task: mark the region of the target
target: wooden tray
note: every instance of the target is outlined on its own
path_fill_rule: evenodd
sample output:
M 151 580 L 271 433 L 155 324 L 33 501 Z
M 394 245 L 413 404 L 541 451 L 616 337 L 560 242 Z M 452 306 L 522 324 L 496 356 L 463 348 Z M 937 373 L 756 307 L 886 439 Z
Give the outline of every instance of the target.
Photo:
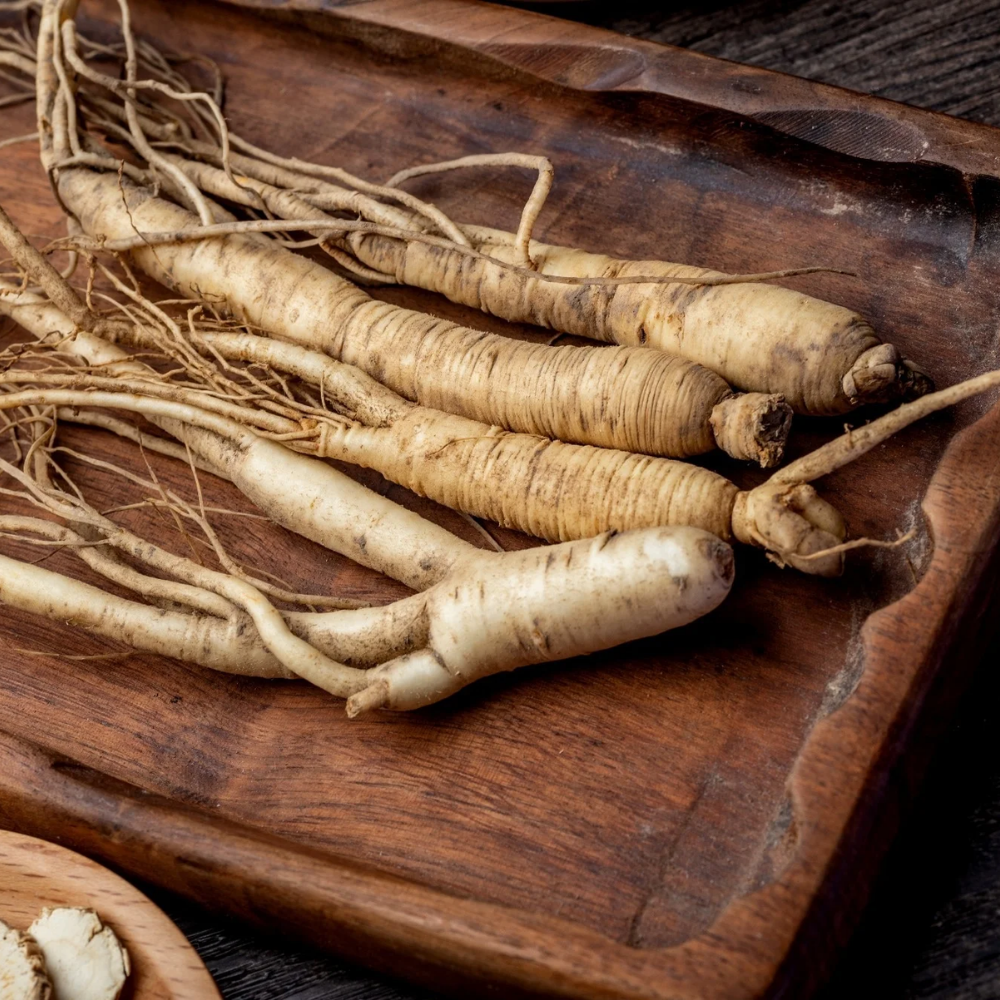
M 0 823 L 61 841 L 211 906 L 375 967 L 455 993 L 491 984 L 503 995 L 696 998 L 804 994 L 820 980 L 860 909 L 868 883 L 933 740 L 974 664 L 981 622 L 992 612 L 1000 512 L 1000 412 L 987 397 L 911 429 L 821 485 L 847 515 L 851 534 L 890 538 L 898 527 L 918 529 L 905 550 L 856 554 L 842 581 L 818 581 L 775 569 L 756 553 L 740 551 L 737 588 L 723 609 L 687 629 L 584 660 L 492 679 L 420 714 L 349 723 L 336 703 L 303 685 L 230 679 L 150 657 L 66 661 L 58 653 L 98 654 L 105 648 L 67 630 L 6 613 L 0 699 Z M 277 3 L 268 17 L 210 3 L 136 2 L 137 29 L 181 50 L 212 54 L 230 79 L 228 111 L 237 130 L 264 144 L 384 177 L 411 163 L 506 148 L 548 153 L 557 167 L 557 188 L 541 219 L 540 236 L 622 255 L 657 256 L 739 272 L 828 263 L 858 274 L 800 277 L 795 286 L 857 308 L 944 384 L 999 364 L 1000 134 L 995 130 L 514 10 L 460 0 Z M 403 590 L 286 534 L 223 518 L 218 527 L 237 557 L 268 564 L 295 586 L 387 598 Z M 529 180 L 512 172 L 468 172 L 413 186 L 468 221 L 512 224 Z M 30 234 L 59 234 L 62 222 L 30 146 L 14 146 L 0 159 L 0 198 Z M 499 330 L 501 325 L 410 290 L 388 290 L 385 297 Z M 839 430 L 837 422 L 799 422 L 798 451 Z M 31 108 L 3 114 L 4 136 L 32 130 Z M 187 472 L 163 460 L 156 471 L 176 489 L 192 491 Z M 94 31 L 114 16 L 112 3 L 85 4 Z M 93 453 L 120 453 L 106 434 L 79 434 Z M 211 483 L 211 503 L 239 508 L 234 490 Z M 750 484 L 761 474 L 718 461 L 717 467 Z M 74 468 L 92 493 L 113 484 Z M 887 141 L 902 128 L 917 144 Z M 776 128 L 822 137 L 826 147 Z
M 222 1000 L 209 973 L 182 933 L 159 908 L 129 883 L 89 859 L 52 843 L 0 830 L 0 919 L 25 931 L 44 907 L 77 906 L 96 910 L 104 923 L 111 927 L 128 951 L 131 968 L 125 994 L 130 1000 Z

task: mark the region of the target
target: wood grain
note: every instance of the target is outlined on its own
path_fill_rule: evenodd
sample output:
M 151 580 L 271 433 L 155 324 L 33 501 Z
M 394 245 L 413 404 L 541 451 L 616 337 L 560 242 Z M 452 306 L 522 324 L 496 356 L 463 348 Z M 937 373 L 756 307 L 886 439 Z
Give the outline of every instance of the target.
M 1000 775 L 993 746 L 1000 717 L 1000 673 L 990 668 L 1000 660 L 1000 644 L 994 643 L 978 661 L 982 666 L 929 776 L 921 783 L 919 799 L 874 888 L 872 902 L 822 997 L 829 1000 L 850 996 L 878 996 L 883 1000 L 918 997 L 945 1000 L 977 1000 L 993 996 L 1000 968 L 1000 935 L 994 915 L 1000 907 L 1000 842 Z M 689 45 L 704 53 L 790 72 L 951 114 L 967 113 L 986 124 L 1000 125 L 996 65 L 1000 52 L 997 46 L 965 45 L 964 21 L 980 11 L 995 26 L 997 5 L 991 0 L 913 0 L 887 5 L 871 0 L 842 5 L 850 16 L 831 18 L 827 5 L 746 1 L 695 6 L 640 3 L 564 3 L 546 12 L 677 45 Z M 161 892 L 158 897 L 203 955 L 228 1000 L 394 1000 L 417 997 L 415 991 L 338 962 L 215 919 L 183 900 Z M 939 37 L 951 38 L 949 72 L 937 73 Z M 829 53 L 848 44 L 856 57 L 833 63 Z M 873 20 L 880 24 L 877 36 L 867 30 Z M 871 45 L 879 46 L 879 58 L 871 57 Z
M 757 66 L 996 126 L 1000 118 L 1000 52 L 996 46 L 1000 8 L 996 0 L 938 0 L 902 0 L 886 5 L 866 0 L 847 0 L 832 7 L 823 0 L 759 0 L 753 2 L 695 5 L 687 3 L 655 4 L 636 2 L 621 4 L 578 4 L 552 12 L 648 40 L 689 48 L 711 56 Z
M 104 924 L 109 925 L 128 951 L 131 966 L 126 995 L 133 1000 L 221 1000 L 211 977 L 193 948 L 165 914 L 128 882 L 79 854 L 43 840 L 0 830 L 0 917 L 9 925 L 25 931 L 45 907 L 71 906 L 96 910 Z
M 900 524 L 929 525 L 905 559 L 870 553 L 837 583 L 796 578 L 742 552 L 738 591 L 719 615 L 665 640 L 486 684 L 420 716 L 348 724 L 322 695 L 297 688 L 212 677 L 171 663 L 141 661 L 65 667 L 57 651 L 81 648 L 68 631 L 53 628 L 44 638 L 54 656 L 9 663 L 0 725 L 9 732 L 1 799 L 6 823 L 44 831 L 57 827 L 83 849 L 198 899 L 376 966 L 457 991 L 485 978 L 519 993 L 576 996 L 738 996 L 811 986 L 855 915 L 884 840 L 885 789 L 906 750 L 917 744 L 924 703 L 944 656 L 975 630 L 985 562 L 995 547 L 998 483 L 983 457 L 997 447 L 997 415 L 983 401 L 915 428 L 824 485 L 849 514 L 853 533 L 885 536 Z M 275 33 L 273 23 L 204 4 L 139 4 L 139 28 L 188 49 L 193 38 L 227 67 L 233 124 L 252 139 L 384 176 L 405 164 L 514 144 L 549 152 L 556 162 L 560 185 L 542 221 L 544 236 L 625 254 L 672 256 L 734 270 L 788 267 L 824 258 L 859 274 L 815 276 L 799 285 L 858 308 L 945 383 L 996 363 L 997 181 L 931 163 L 862 161 L 735 115 L 656 92 L 613 92 L 557 84 L 458 42 L 430 45 L 424 28 Z M 386 584 L 281 534 L 234 523 L 225 538 L 240 559 L 271 558 L 294 581 L 387 597 Z M 0 163 L 0 194 L 33 233 L 54 235 L 59 215 L 24 146 Z M 445 198 L 456 215 L 494 223 L 513 217 L 524 184 L 499 172 L 424 193 Z M 10 615 L 5 632 L 16 646 L 38 641 L 33 623 Z M 799 450 L 838 428 L 818 422 L 799 432 Z M 213 483 L 212 501 L 238 508 L 233 492 Z M 435 308 L 432 298 L 400 290 L 398 300 Z M 184 490 L 185 472 L 162 465 L 163 478 Z M 114 456 L 117 446 L 94 434 L 87 447 Z M 110 499 L 113 484 L 75 472 Z M 362 17 L 384 3 L 343 8 Z M 719 465 L 749 483 L 755 473 Z
M 935 159 L 971 173 L 1000 173 L 1000 144 L 994 131 L 861 93 L 852 93 L 811 80 L 715 59 L 691 49 L 665 46 L 600 31 L 582 24 L 483 3 L 458 8 L 449 0 L 424 0 L 418 5 L 376 0 L 226 0 L 241 6 L 250 6 L 307 24 L 311 30 L 325 32 L 337 18 L 347 21 L 334 30 L 358 32 L 370 40 L 382 32 L 396 52 L 409 33 L 446 49 L 450 44 L 560 84 L 585 90 L 658 93 L 734 112 L 834 150 L 856 156 L 890 162 Z M 817 2 L 805 25 L 816 24 L 828 8 Z M 752 19 L 750 25 L 738 25 L 735 32 L 762 30 Z M 773 6 L 760 4 L 758 21 Z M 687 23 L 687 15 L 681 10 L 678 23 Z M 848 44 L 854 34 L 844 28 Z M 851 24 L 849 11 L 841 21 Z M 988 33 L 983 44 L 991 45 Z

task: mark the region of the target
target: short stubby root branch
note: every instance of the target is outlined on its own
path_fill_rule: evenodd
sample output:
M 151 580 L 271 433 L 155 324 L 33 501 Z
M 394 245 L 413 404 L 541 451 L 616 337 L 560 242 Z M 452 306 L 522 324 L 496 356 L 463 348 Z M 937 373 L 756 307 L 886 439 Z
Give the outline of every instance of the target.
M 846 528 L 840 515 L 834 507 L 819 497 L 815 489 L 806 484 L 788 485 L 769 481 L 756 489 L 737 495 L 732 517 L 734 536 L 741 542 L 764 548 L 771 559 L 781 565 L 789 565 L 808 574 L 830 577 L 841 575 L 843 569 L 843 552 L 840 546 L 846 536 Z
M 780 394 L 746 393 L 729 396 L 712 409 L 710 421 L 715 440 L 719 447 L 733 458 L 758 462 L 762 468 L 774 467 L 781 461 L 791 426 L 793 412 Z

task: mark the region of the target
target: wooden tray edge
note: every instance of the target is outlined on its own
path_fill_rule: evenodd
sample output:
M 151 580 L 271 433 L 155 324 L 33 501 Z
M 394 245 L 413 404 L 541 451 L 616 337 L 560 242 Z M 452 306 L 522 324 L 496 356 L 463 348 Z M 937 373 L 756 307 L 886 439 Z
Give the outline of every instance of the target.
M 955 167 L 965 173 L 1000 175 L 1000 129 L 768 69 L 741 64 L 674 46 L 624 36 L 608 30 L 563 20 L 556 16 L 474 0 L 424 0 L 418 5 L 393 0 L 220 0 L 224 3 L 277 15 L 310 17 L 310 27 L 320 26 L 329 15 L 370 28 L 402 32 L 469 50 L 500 64 L 574 89 L 636 91 L 667 95 L 738 113 L 803 139 L 837 150 L 837 139 L 850 142 L 854 127 L 863 127 L 866 143 L 884 142 L 882 159 L 909 161 L 925 159 Z M 812 124 L 823 123 L 830 141 L 814 139 Z M 891 155 L 902 137 L 910 155 Z M 562 50 L 566 58 L 552 58 L 553 50 Z M 844 115 L 861 116 L 845 122 Z
M 1000 404 L 949 443 L 921 505 L 936 545 L 931 565 L 915 589 L 899 601 L 869 617 L 862 631 L 862 672 L 857 687 L 835 713 L 818 724 L 803 747 L 790 783 L 798 836 L 795 853 L 781 877 L 761 891 L 734 901 L 706 933 L 666 952 L 691 996 L 749 996 L 779 988 L 774 976 L 781 963 L 783 984 L 814 982 L 860 912 L 867 893 L 867 879 L 845 879 L 844 865 L 857 865 L 864 854 L 864 871 L 872 873 L 891 838 L 877 832 L 884 809 L 862 808 L 864 792 L 885 787 L 911 741 L 927 694 L 941 670 L 943 658 L 964 624 L 975 620 L 987 590 L 981 584 L 1000 542 L 1000 482 L 992 481 L 981 491 L 970 491 L 962 478 L 963 457 L 1000 449 Z M 390 0 L 222 0 L 244 8 L 329 15 L 454 45 L 523 72 L 576 89 L 647 91 L 690 100 L 757 118 L 763 113 L 787 109 L 862 113 L 915 128 L 924 142 L 921 157 L 967 172 L 1000 176 L 1000 129 L 760 68 L 747 66 L 527 11 L 470 0 L 425 0 L 419 6 Z M 851 884 L 852 903 L 837 928 L 824 913 L 824 891 Z M 843 747 L 855 730 L 871 734 L 868 750 L 857 746 L 851 779 L 845 781 Z M 821 795 L 836 795 L 843 806 L 834 813 L 843 821 L 832 828 L 823 823 Z M 550 56 L 554 46 L 574 49 L 572 66 Z M 810 939 L 810 958 L 804 963 L 799 942 Z M 968 669 L 954 687 L 960 691 L 972 673 Z
M 817 980 L 848 926 L 835 927 L 825 898 L 849 885 L 855 914 L 863 904 L 866 880 L 858 877 L 858 857 L 870 872 L 889 839 L 871 837 L 876 827 L 871 811 L 860 809 L 863 791 L 883 790 L 903 752 L 953 636 L 976 615 L 977 603 L 960 600 L 982 591 L 983 574 L 1000 541 L 1000 480 L 984 491 L 961 481 L 965 455 L 1000 446 L 999 405 L 951 441 L 922 504 L 937 543 L 930 567 L 913 592 L 869 617 L 863 631 L 865 668 L 856 690 L 835 712 L 817 724 L 800 755 L 791 783 L 798 839 L 792 859 L 772 884 L 734 901 L 708 931 L 674 949 L 634 950 L 567 921 L 458 897 L 353 862 L 260 833 L 118 781 L 16 737 L 0 732 L 0 825 L 58 842 L 223 912 L 236 914 L 256 925 L 378 969 L 457 994 L 485 981 L 503 985 L 516 995 L 641 998 L 751 997 L 794 985 L 797 996 Z M 869 733 L 869 742 L 857 743 L 856 732 Z M 980 531 L 968 527 L 983 512 Z M 830 811 L 831 796 L 843 805 Z
M 488 982 L 505 986 L 505 996 L 677 997 L 677 984 L 667 984 L 658 952 L 633 950 L 569 922 L 455 896 L 212 816 L 208 811 L 178 803 L 117 780 L 15 736 L 0 731 L 0 826 L 57 842 L 188 897 L 213 910 L 241 916 L 251 924 L 395 975 L 458 995 Z
M 0 753 L 12 763 L 0 776 L 0 819 L 4 825 L 64 843 L 215 908 L 238 914 L 273 931 L 276 924 L 306 942 L 385 971 L 441 988 L 440 969 L 453 993 L 485 980 L 506 985 L 519 994 L 582 997 L 731 997 L 760 995 L 783 984 L 812 982 L 817 977 L 796 952 L 810 938 L 809 964 L 821 965 L 832 949 L 822 897 L 840 883 L 870 824 L 851 826 L 860 812 L 861 790 L 884 787 L 905 746 L 951 639 L 976 611 L 969 601 L 977 595 L 1000 533 L 1000 482 L 978 491 L 962 487 L 962 455 L 997 448 L 1000 438 L 999 405 L 949 443 L 922 505 L 937 544 L 930 568 L 912 593 L 870 617 L 864 628 L 864 673 L 856 690 L 835 713 L 817 725 L 803 749 L 791 783 L 799 834 L 794 857 L 778 878 L 760 891 L 734 901 L 710 930 L 683 945 L 660 951 L 635 951 L 568 922 L 456 897 L 260 834 L 151 796 L 0 733 Z M 864 106 L 902 110 L 924 122 L 936 121 L 947 139 L 945 123 L 983 135 L 982 144 L 997 143 L 998 130 L 800 80 L 809 92 L 823 92 L 833 107 Z M 659 49 L 661 60 L 695 57 L 703 67 L 723 61 L 572 25 L 586 35 L 615 39 L 622 48 Z M 332 12 L 394 27 L 390 0 L 370 0 Z M 871 741 L 845 761 L 843 735 L 862 724 Z M 834 827 L 824 822 L 818 793 L 846 804 Z M 427 13 L 446 2 L 454 17 L 460 9 L 498 9 L 471 0 L 427 0 Z M 609 89 L 650 89 L 683 97 L 681 84 L 636 87 L 636 75 Z M 284 9 L 329 8 L 313 0 L 289 0 Z M 565 25 L 553 18 L 504 9 L 503 13 Z M 274 0 L 224 0 L 244 6 L 271 7 Z M 983 153 L 984 163 L 992 156 L 992 172 L 1000 174 L 1000 155 Z M 781 76 L 768 71 L 739 67 L 754 74 Z M 259 872 L 254 880 L 243 879 L 245 869 Z M 716 105 L 747 113 L 734 102 Z M 869 845 L 869 864 L 881 847 Z

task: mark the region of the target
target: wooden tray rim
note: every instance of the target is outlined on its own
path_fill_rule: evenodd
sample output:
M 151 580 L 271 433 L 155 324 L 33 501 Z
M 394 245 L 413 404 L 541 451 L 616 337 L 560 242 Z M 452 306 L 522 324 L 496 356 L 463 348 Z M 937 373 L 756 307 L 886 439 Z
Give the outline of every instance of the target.
M 240 8 L 281 15 L 320 16 L 312 25 L 334 18 L 421 37 L 471 50 L 494 62 L 572 89 L 595 91 L 636 91 L 670 96 L 754 118 L 762 113 L 782 111 L 863 112 L 914 127 L 927 143 L 919 159 L 953 166 L 966 173 L 1000 175 L 1000 128 L 766 68 L 739 63 L 676 46 L 618 34 L 607 29 L 564 20 L 553 14 L 545 14 L 478 0 L 361 0 L 216 0 Z M 577 48 L 593 57 L 574 61 L 571 72 L 559 72 L 556 65 L 537 56 L 556 47 Z
M 1000 483 L 985 483 L 959 517 L 949 516 L 946 493 L 962 481 L 961 454 L 1000 443 L 999 404 L 950 440 L 921 505 L 936 546 L 929 567 L 912 592 L 868 617 L 861 632 L 863 670 L 856 688 L 833 713 L 818 722 L 804 744 L 789 780 L 798 836 L 791 859 L 771 883 L 732 902 L 708 930 L 682 944 L 665 949 L 635 950 L 571 922 L 457 896 L 248 828 L 123 783 L 0 731 L 0 748 L 10 765 L 0 777 L 0 823 L 70 846 L 219 909 L 235 911 L 271 929 L 283 923 L 298 939 L 414 980 L 440 985 L 431 969 L 447 970 L 453 991 L 487 980 L 526 995 L 694 1000 L 759 996 L 775 988 L 775 974 L 813 977 L 794 969 L 794 946 L 826 885 L 835 882 L 850 854 L 844 839 L 866 790 L 881 786 L 902 749 L 900 735 L 912 727 L 951 638 L 970 614 L 969 605 L 1000 542 Z M 544 22 L 556 22 L 565 36 L 589 47 L 613 47 L 655 56 L 653 68 L 610 89 L 638 89 L 690 98 L 664 67 L 680 59 L 680 74 L 708 74 L 725 61 L 566 22 L 525 11 L 495 8 L 509 19 L 504 41 L 537 38 Z M 928 158 L 958 166 L 949 138 L 972 135 L 983 148 L 978 156 L 1000 176 L 1000 130 L 824 85 L 795 80 L 801 93 L 820 94 L 826 108 L 866 108 L 923 124 L 945 148 L 928 147 Z M 395 29 L 433 35 L 433 14 L 448 8 L 452 25 L 472 24 L 459 12 L 478 13 L 492 6 L 475 0 L 427 0 L 421 6 L 422 22 L 405 27 L 396 22 L 407 6 L 394 0 L 369 0 L 342 6 L 317 0 L 222 0 L 247 7 L 326 12 Z M 820 787 L 839 804 L 836 826 L 819 820 L 824 804 L 807 789 Z M 864 732 L 869 740 L 845 757 L 844 734 Z M 763 79 L 784 75 L 726 63 Z M 890 645 L 909 651 L 902 664 L 887 651 Z M 751 114 L 738 99 L 716 105 Z M 462 43 L 481 52 L 482 40 L 465 38 Z M 924 629 L 919 633 L 908 626 L 911 613 Z M 32 809 L 39 800 L 47 807 L 42 819 Z

